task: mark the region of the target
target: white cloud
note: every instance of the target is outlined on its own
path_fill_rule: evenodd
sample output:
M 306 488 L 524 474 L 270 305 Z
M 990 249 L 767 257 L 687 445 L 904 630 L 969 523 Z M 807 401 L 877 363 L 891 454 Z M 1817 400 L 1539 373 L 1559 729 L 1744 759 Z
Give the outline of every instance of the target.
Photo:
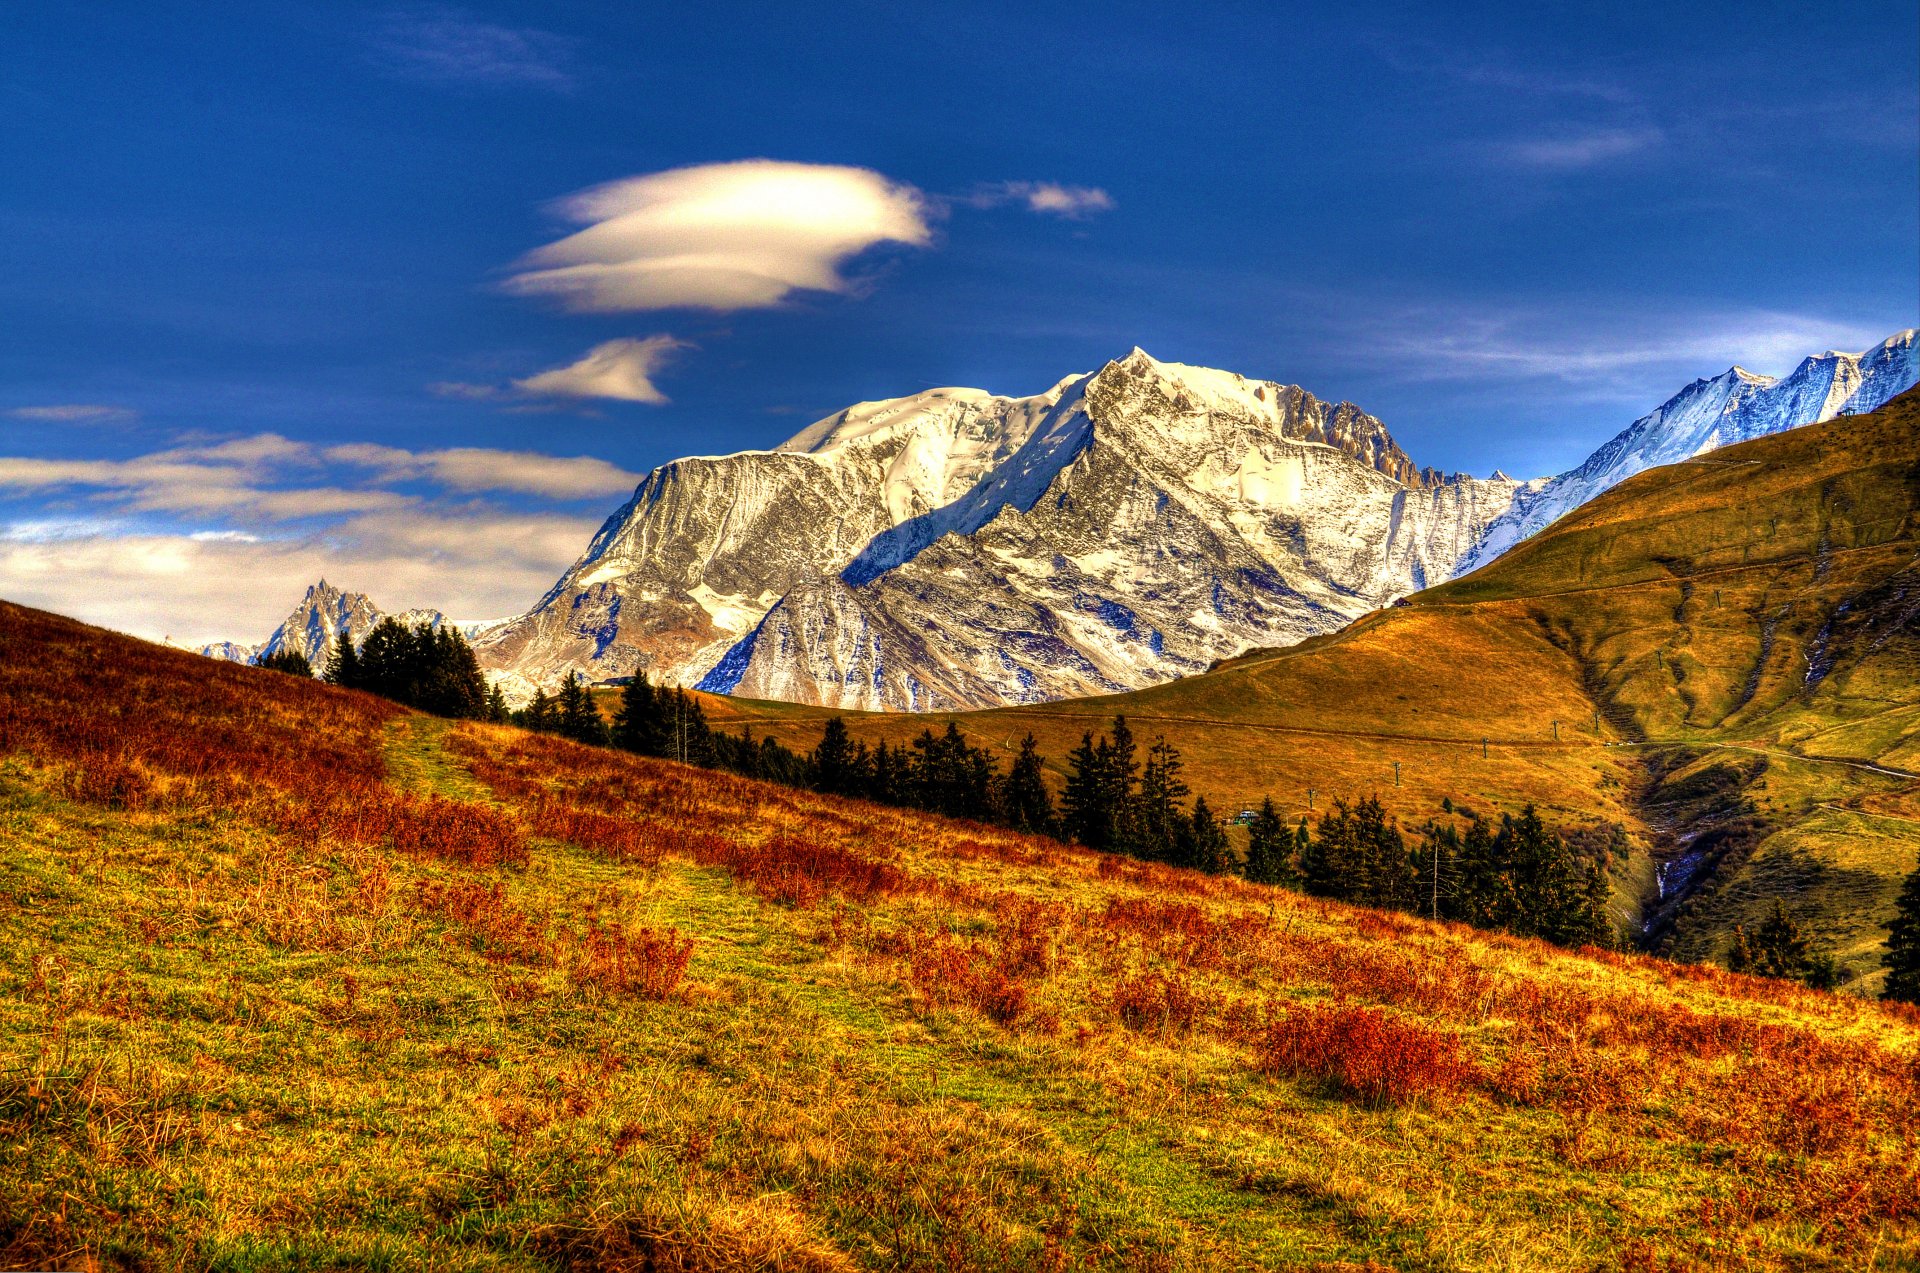
M 852 285 L 840 270 L 856 254 L 884 242 L 923 247 L 932 241 L 926 198 L 916 189 L 863 168 L 756 159 L 683 168 L 616 181 L 566 198 L 555 206 L 562 217 L 587 228 L 525 256 L 504 286 L 515 294 L 556 297 L 575 311 L 616 312 L 686 307 L 722 311 L 771 307 L 796 291 L 847 292 Z
M 415 452 L 372 444 L 349 444 L 326 449 L 325 459 L 374 470 L 386 481 L 424 478 L 446 488 L 463 492 L 510 491 L 568 500 L 625 495 L 642 477 L 595 457 L 555 457 L 537 453 L 468 448 Z
M 622 498 L 641 479 L 602 459 L 476 448 L 416 451 L 370 443 L 317 447 L 270 433 L 222 440 L 204 439 L 128 459 L 82 461 L 0 456 L 0 497 L 33 496 L 41 506 L 0 528 L 0 596 L 152 637 L 170 636 L 190 644 L 263 638 L 313 580 L 322 576 L 360 588 L 394 609 L 429 605 L 460 617 L 489 617 L 523 611 L 590 540 L 600 515 L 505 508 L 480 492 L 510 492 L 572 502 Z M 85 496 L 85 511 L 65 511 L 46 497 Z
M 1856 323 L 1809 315 L 1757 310 L 1649 316 L 1643 313 L 1614 314 L 1585 308 L 1569 312 L 1504 312 L 1422 308 L 1403 312 L 1397 321 L 1380 322 L 1367 336 L 1373 349 L 1394 359 L 1412 380 L 1554 380 L 1572 384 L 1612 382 L 1624 388 L 1663 384 L 1676 375 L 1714 375 L 1735 364 L 1766 374 L 1785 374 L 1805 356 L 1832 348 L 1855 352 L 1869 348 L 1888 334 Z
M 454 84 L 534 87 L 562 91 L 573 88 L 574 78 L 569 69 L 575 42 L 542 30 L 490 24 L 456 8 L 437 7 L 400 10 L 387 15 L 372 39 L 375 60 L 388 70 L 412 78 Z
M 1068 219 L 1079 220 L 1115 208 L 1115 201 L 1104 189 L 1053 182 L 1010 181 L 977 187 L 973 193 L 959 201 L 974 207 L 987 208 L 1017 202 L 1032 212 L 1059 216 Z
M 467 504 L 364 516 L 318 534 L 292 538 L 255 536 L 243 533 L 185 534 L 101 533 L 35 538 L 0 533 L 0 597 L 143 636 L 196 646 L 228 639 L 250 643 L 264 639 L 312 582 L 322 577 L 370 594 L 384 608 L 430 606 L 460 618 L 487 618 L 521 612 L 537 599 L 588 541 L 597 519 L 516 513 Z
M 604 342 L 570 365 L 513 381 L 516 388 L 532 394 L 567 397 L 611 399 L 660 405 L 669 401 L 652 379 L 676 351 L 691 347 L 686 343 L 663 333 L 643 338 L 622 338 Z
M 1607 127 L 1563 132 L 1544 137 L 1507 142 L 1496 147 L 1494 155 L 1508 164 L 1543 170 L 1566 171 L 1588 168 L 1628 157 L 1657 147 L 1665 141 L 1660 129 L 1648 127 Z
M 52 404 L 11 408 L 0 412 L 5 418 L 36 423 L 125 423 L 137 418 L 137 413 L 127 408 L 103 404 Z

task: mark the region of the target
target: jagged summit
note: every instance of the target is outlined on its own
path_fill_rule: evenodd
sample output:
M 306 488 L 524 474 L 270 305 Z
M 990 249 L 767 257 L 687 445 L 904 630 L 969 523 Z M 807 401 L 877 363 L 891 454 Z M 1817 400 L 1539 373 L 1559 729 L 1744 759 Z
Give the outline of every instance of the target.
M 1832 351 L 1803 359 L 1789 375 L 1777 379 L 1734 366 L 1718 376 L 1697 380 L 1600 447 L 1581 466 L 1521 490 L 1508 512 L 1459 563 L 1457 574 L 1474 570 L 1616 484 L 1648 468 L 1684 461 L 1717 448 L 1847 413 L 1871 411 L 1920 380 L 1920 352 L 1915 329 L 1907 329 L 1858 354 Z
M 1633 473 L 1766 433 L 1877 406 L 1920 379 L 1913 331 L 1859 354 L 1821 353 L 1778 380 L 1737 368 L 1694 382 L 1594 452 L 1579 468 L 1549 479 L 1476 478 L 1415 466 L 1380 421 L 1349 402 L 1327 402 L 1296 386 L 1157 359 L 1140 348 L 1026 398 L 952 386 L 854 405 L 816 421 L 774 449 L 676 460 L 649 473 L 532 610 L 475 635 L 476 653 L 508 695 L 521 700 L 577 671 L 596 681 L 644 671 L 657 680 L 757 696 L 886 709 L 982 706 L 1137 688 L 1207 667 L 1222 656 L 1333 631 L 1367 611 L 1483 563 Z M 319 581 L 265 647 L 243 647 L 248 658 L 286 646 L 321 662 L 342 631 L 357 641 L 380 615 L 367 599 Z

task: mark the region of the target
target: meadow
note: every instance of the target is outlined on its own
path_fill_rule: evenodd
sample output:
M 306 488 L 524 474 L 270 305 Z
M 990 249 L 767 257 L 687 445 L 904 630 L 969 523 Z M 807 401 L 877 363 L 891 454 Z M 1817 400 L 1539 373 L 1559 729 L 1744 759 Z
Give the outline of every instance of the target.
M 1031 732 L 1056 771 L 1086 730 L 1100 731 L 1120 712 L 1143 741 L 1162 734 L 1183 752 L 1188 782 L 1217 808 L 1237 811 L 1270 795 L 1289 820 L 1325 812 L 1333 798 L 1374 795 L 1410 826 L 1437 816 L 1443 801 L 1492 815 L 1533 805 L 1559 826 L 1621 823 L 1641 849 L 1616 881 L 1615 914 L 1627 931 L 1656 934 L 1666 950 L 1697 960 L 1722 956 L 1735 924 L 1753 925 L 1781 897 L 1805 917 L 1863 995 L 1878 992 L 1880 947 L 1896 889 L 1920 857 L 1920 464 L 1920 393 L 1908 392 L 1878 411 L 1776 434 L 1637 475 L 1470 576 L 1421 592 L 1327 637 L 1229 659 L 1210 672 L 1128 694 L 944 716 L 845 714 L 855 736 L 898 743 L 952 721 L 975 742 L 1010 756 Z M 823 708 L 711 698 L 704 705 L 716 727 L 749 728 L 803 752 L 819 739 Z M 1752 817 L 1767 834 L 1704 865 L 1704 886 L 1680 914 L 1657 895 L 1652 859 L 1687 860 L 1696 844 Z M 1686 786 L 1738 771 L 1720 803 L 1687 808 Z
M 853 1268 L 1898 1269 L 1920 1257 L 1920 1014 L 1783 984 L 1613 952 L 1577 952 L 1099 854 L 989 828 L 826 797 L 487 725 L 455 724 L 271 671 L 223 665 L 0 604 L 0 1264 L 58 1268 L 823 1269 Z

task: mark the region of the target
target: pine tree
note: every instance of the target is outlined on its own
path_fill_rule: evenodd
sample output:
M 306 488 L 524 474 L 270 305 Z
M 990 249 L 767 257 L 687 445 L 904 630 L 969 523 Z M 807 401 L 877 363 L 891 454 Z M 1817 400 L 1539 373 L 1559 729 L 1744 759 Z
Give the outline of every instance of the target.
M 1182 815 L 1179 804 L 1191 791 L 1179 776 L 1183 766 L 1179 751 L 1161 737 L 1149 749 L 1134 807 L 1134 821 L 1129 838 L 1131 851 L 1144 858 L 1173 861 L 1183 865 L 1196 865 L 1179 859 L 1190 854 L 1191 846 L 1176 847 Z
M 1815 970 L 1808 935 L 1786 910 L 1784 903 L 1776 899 L 1771 913 L 1751 935 L 1741 926 L 1736 926 L 1733 945 L 1727 962 L 1731 970 L 1761 976 L 1795 980 L 1803 979 Z
M 1063 829 L 1070 838 L 1091 848 L 1108 851 L 1113 845 L 1115 808 L 1112 800 L 1111 749 L 1105 736 L 1096 744 L 1092 733 L 1088 731 L 1068 759 L 1069 771 L 1063 788 L 1061 814 Z
M 1029 733 L 1023 739 L 1020 751 L 1004 780 L 999 803 L 1006 823 L 1014 829 L 1039 834 L 1053 834 L 1056 829 L 1056 816 L 1052 799 L 1044 779 L 1043 762 L 1033 736 Z
M 1885 964 L 1888 974 L 1882 993 L 1883 999 L 1920 1004 L 1920 865 L 1907 876 L 1896 904 L 1896 913 L 1886 945 Z
M 1184 829 L 1190 845 L 1187 852 L 1188 864 L 1197 869 L 1213 874 L 1224 873 L 1229 867 L 1228 841 L 1225 833 L 1215 818 L 1203 796 L 1195 799 L 1191 816 L 1183 820 L 1186 825 Z
M 502 692 L 497 685 L 489 684 L 486 703 L 486 720 L 496 723 L 504 723 L 510 719 L 510 710 Z
M 312 678 L 313 670 L 307 658 L 296 650 L 282 650 L 258 659 L 256 666 L 301 677 Z
M 664 712 L 665 696 L 651 684 L 644 670 L 638 670 L 623 689 L 620 706 L 616 713 L 610 736 L 614 746 L 642 755 L 663 756 L 667 754 L 669 732 Z
M 1246 878 L 1252 882 L 1264 884 L 1280 884 L 1287 875 L 1287 860 L 1293 845 L 1293 835 L 1286 828 L 1269 796 L 1265 798 L 1249 827 L 1249 843 L 1243 869 Z
M 807 781 L 815 790 L 831 794 L 849 795 L 857 793 L 858 770 L 856 752 L 843 718 L 835 716 L 827 721 L 820 744 L 812 751 L 808 764 Z
M 345 688 L 363 688 L 364 684 L 357 649 L 349 636 L 343 633 L 333 644 L 323 675 L 325 680 L 332 684 Z
M 528 706 L 521 715 L 521 725 L 530 730 L 543 733 L 557 733 L 559 726 L 559 712 L 554 700 L 542 689 L 537 691 Z
M 593 701 L 591 694 L 577 673 L 570 673 L 560 691 L 558 707 L 558 732 L 573 741 L 593 745 L 603 745 L 606 741 L 606 727 Z

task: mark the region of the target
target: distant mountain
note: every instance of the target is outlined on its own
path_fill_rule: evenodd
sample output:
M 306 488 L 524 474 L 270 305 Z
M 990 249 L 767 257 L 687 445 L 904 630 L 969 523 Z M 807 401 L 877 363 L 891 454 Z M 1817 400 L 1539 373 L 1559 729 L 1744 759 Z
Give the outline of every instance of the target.
M 1873 411 L 1920 380 L 1920 347 L 1911 328 L 1858 355 L 1832 351 L 1807 358 L 1787 377 L 1776 379 L 1734 367 L 1717 377 L 1695 381 L 1653 412 L 1634 422 L 1574 469 L 1520 491 L 1507 515 L 1497 520 L 1459 564 L 1456 573 L 1465 574 L 1484 565 L 1569 512 L 1634 474 L 1747 440 L 1851 413 Z
M 391 617 L 411 627 L 426 624 L 437 629 L 451 622 L 439 610 L 413 609 L 388 613 L 378 608 L 365 593 L 341 591 L 323 579 L 310 586 L 297 605 L 264 643 L 250 647 L 227 641 L 200 648 L 200 654 L 227 661 L 253 663 L 272 655 L 290 652 L 304 656 L 317 673 L 323 670 L 335 646 L 343 637 L 351 640 L 356 648 L 383 618 Z M 492 627 L 492 623 L 458 625 L 469 636 Z
M 1289 642 L 1337 630 L 1362 613 L 1440 577 L 1510 503 L 1516 483 L 1418 471 L 1376 420 L 1348 404 L 1329 406 L 1298 389 L 1202 368 L 1160 363 L 1138 349 L 1071 386 L 1020 450 L 961 499 L 885 531 L 839 575 L 820 571 L 791 590 L 700 684 L 705 690 L 857 708 L 926 710 L 1051 700 L 1134 688 L 1196 671 L 1255 644 Z
M 1877 406 L 1920 380 L 1914 332 L 1905 331 L 1861 354 L 1822 353 L 1779 380 L 1736 369 L 1690 385 L 1565 474 L 1531 481 L 1446 475 L 1415 465 L 1378 420 L 1349 403 L 1329 404 L 1294 386 L 1155 360 L 1140 350 L 1027 398 L 949 387 L 851 407 L 819 421 L 774 450 L 676 460 L 652 472 L 527 614 L 470 630 L 483 667 L 516 703 L 576 672 L 602 683 L 643 671 L 658 681 L 847 708 L 931 710 L 1032 702 L 1140 688 L 1205 669 L 1221 658 L 1331 632 L 1399 597 L 1478 568 L 1631 475 L 1740 441 Z M 287 647 L 321 662 L 343 630 L 359 640 L 380 615 L 369 600 L 318 584 L 263 647 L 208 647 L 215 656 L 253 658 Z
M 582 556 L 532 609 L 476 642 L 477 653 L 510 695 L 525 697 L 535 687 L 553 688 L 573 669 L 599 681 L 645 669 L 652 677 L 691 685 L 799 581 L 843 568 L 881 531 L 957 499 L 1019 449 L 1046 415 L 1066 384 L 1043 394 L 1011 399 L 971 389 L 942 388 L 887 401 L 858 404 L 818 422 L 775 450 L 677 460 L 648 474 L 630 501 L 607 520 Z

